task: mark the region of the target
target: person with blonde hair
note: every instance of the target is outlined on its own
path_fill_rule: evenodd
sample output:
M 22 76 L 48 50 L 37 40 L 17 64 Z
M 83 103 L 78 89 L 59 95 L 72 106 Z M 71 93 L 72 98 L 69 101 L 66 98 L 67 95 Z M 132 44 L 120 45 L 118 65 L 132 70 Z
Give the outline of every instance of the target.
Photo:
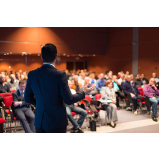
M 96 85 L 96 81 L 94 72 L 93 74 L 92 72 L 89 76 L 90 80 L 90 84 L 94 85 L 95 87 Z

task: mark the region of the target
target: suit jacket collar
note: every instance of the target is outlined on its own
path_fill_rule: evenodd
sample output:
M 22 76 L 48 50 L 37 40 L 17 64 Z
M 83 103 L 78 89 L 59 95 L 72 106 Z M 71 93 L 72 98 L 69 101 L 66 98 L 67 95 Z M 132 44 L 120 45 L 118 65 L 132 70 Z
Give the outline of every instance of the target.
M 46 65 L 42 65 L 41 68 L 43 69 L 47 68 L 51 68 L 56 69 L 51 65 L 44 64 Z

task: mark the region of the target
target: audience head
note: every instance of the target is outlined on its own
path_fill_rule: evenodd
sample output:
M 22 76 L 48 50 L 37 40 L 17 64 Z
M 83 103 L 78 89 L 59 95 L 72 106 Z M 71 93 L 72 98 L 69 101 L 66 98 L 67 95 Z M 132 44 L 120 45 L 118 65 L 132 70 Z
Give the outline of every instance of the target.
M 13 70 L 10 70 L 10 74 L 13 74 Z
M 157 77 L 157 74 L 156 73 L 152 73 L 152 77 L 155 78 Z
M 141 74 L 140 78 L 143 79 L 144 78 L 144 74 Z
M 22 70 L 19 70 L 19 73 L 22 74 Z
M 110 71 L 107 76 L 108 76 L 108 79 L 111 79 L 112 77 L 112 73 Z
M 135 77 L 136 79 L 140 79 L 140 74 L 136 74 Z
M 92 73 L 88 76 L 92 79 L 95 79 L 95 75 L 96 74 Z
M 123 81 L 125 79 L 125 75 L 123 74 L 121 74 L 120 77 Z
M 90 78 L 89 77 L 85 77 L 84 82 L 85 85 L 88 85 L 90 81 Z
M 131 80 L 135 79 L 134 78 L 133 74 L 129 75 L 131 76 Z
M 113 83 L 111 79 L 110 79 L 106 81 L 105 84 L 108 88 L 112 88 L 113 87 Z
M 5 82 L 5 75 L 4 74 L 0 74 L 0 82 L 3 83 Z
M 25 78 L 23 74 L 21 75 L 20 76 L 20 80 L 24 80 L 24 78 Z
M 99 79 L 103 80 L 104 76 L 104 74 L 102 73 L 99 74 Z
M 5 77 L 5 82 L 8 82 L 9 80 L 9 78 L 8 73 Z
M 129 75 L 129 71 L 126 71 L 126 75 Z
M 121 72 L 118 72 L 118 76 L 121 77 Z
M 55 45 L 50 43 L 46 43 L 48 44 L 44 44 L 46 45 L 41 48 L 41 53 L 42 55 L 41 56 L 44 63 L 46 62 L 47 63 L 55 63 L 57 55 L 57 49 Z
M 20 91 L 24 91 L 26 86 L 26 81 L 24 80 L 20 80 L 19 83 L 19 89 Z
M 129 75 L 127 75 L 127 81 L 130 82 L 131 80 L 131 76 Z
M 151 78 L 149 81 L 149 85 L 153 86 L 155 83 L 156 83 L 154 78 Z
M 78 83 L 78 76 L 76 74 L 73 78 L 74 82 L 77 83 Z
M 117 76 L 115 75 L 113 75 L 112 78 L 113 81 L 116 81 L 117 80 Z
M 81 78 L 84 78 L 85 77 L 85 73 L 83 72 L 81 72 Z
M 71 90 L 72 87 L 72 83 L 69 79 L 68 81 L 68 85 Z
M 17 79 L 20 79 L 20 73 L 18 72 L 16 72 L 15 75 Z
M 14 74 L 12 74 L 11 73 L 10 78 L 13 83 L 15 80 L 16 79 Z

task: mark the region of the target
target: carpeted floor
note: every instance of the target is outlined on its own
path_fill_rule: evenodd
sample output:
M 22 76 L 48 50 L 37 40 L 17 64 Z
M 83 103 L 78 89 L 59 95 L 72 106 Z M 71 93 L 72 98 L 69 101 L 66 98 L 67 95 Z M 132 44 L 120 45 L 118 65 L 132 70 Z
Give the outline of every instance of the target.
M 159 120 L 158 122 L 154 122 L 150 117 L 150 115 L 147 115 L 146 112 L 147 112 L 145 107 L 144 107 L 140 115 L 135 115 L 130 111 L 126 111 L 125 109 L 117 110 L 118 118 L 118 120 L 116 128 L 112 128 L 108 125 L 106 125 L 105 120 L 105 111 L 101 111 L 99 112 L 100 118 L 99 122 L 97 124 L 97 130 L 93 132 L 86 128 L 89 127 L 89 122 L 84 121 L 83 126 L 82 124 L 82 129 L 84 129 L 84 132 L 87 133 L 159 133 Z M 21 126 L 19 120 L 16 124 L 17 128 L 16 129 L 16 133 L 24 133 L 23 127 Z M 71 123 L 69 121 L 69 125 L 67 127 L 67 133 L 70 133 L 70 129 L 73 127 Z M 11 126 L 14 132 L 14 123 L 12 123 Z M 8 131 L 7 129 L 7 133 L 10 133 L 9 129 Z M 77 120 L 79 117 L 80 116 L 77 116 Z M 159 115 L 159 110 L 158 113 Z M 7 125 L 8 127 L 8 124 Z

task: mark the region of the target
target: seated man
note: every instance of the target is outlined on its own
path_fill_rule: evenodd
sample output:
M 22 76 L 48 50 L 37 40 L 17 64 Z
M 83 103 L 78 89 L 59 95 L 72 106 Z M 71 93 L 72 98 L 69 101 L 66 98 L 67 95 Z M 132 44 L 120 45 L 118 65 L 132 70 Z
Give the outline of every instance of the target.
M 19 84 L 19 80 L 17 80 L 14 74 L 11 74 L 10 76 L 11 80 L 12 81 L 8 82 L 8 84 L 10 88 L 10 90 L 17 90 L 18 84 Z
M 156 73 L 152 73 L 152 77 L 155 79 L 155 83 L 158 83 L 159 82 L 159 78 L 157 78 L 157 74 Z
M 135 77 L 134 81 L 133 79 L 133 83 L 137 88 L 141 88 L 143 84 L 140 77 L 140 74 L 136 74 Z
M 76 74 L 73 78 L 72 89 L 76 91 L 77 92 L 81 91 L 80 90 L 80 88 L 82 85 L 78 83 L 78 76 Z
M 157 121 L 157 106 L 159 103 L 159 97 L 156 97 L 157 95 L 159 96 L 159 92 L 156 86 L 155 85 L 155 79 L 153 78 L 151 78 L 149 82 L 149 84 L 145 85 L 144 84 L 143 92 L 144 96 L 149 97 L 149 99 L 152 105 L 153 114 L 152 117 L 153 121 Z M 150 111 L 150 109 L 151 108 L 147 107 L 147 110 Z
M 94 85 L 92 85 L 88 82 L 90 82 L 90 78 L 88 77 L 87 76 L 84 80 L 84 84 L 80 89 L 80 91 L 83 91 L 84 87 L 87 85 L 88 88 L 92 87 L 93 89 L 90 93 L 90 95 L 95 96 L 97 93 L 98 95 L 98 92 L 96 88 L 95 89 Z M 91 102 L 90 109 L 87 108 L 85 109 L 90 110 L 91 109 L 94 113 L 94 118 L 97 118 L 98 117 L 97 108 L 96 107 L 98 106 L 94 104 L 96 104 L 96 100 L 93 100 L 92 98 Z
M 148 84 L 149 83 L 148 79 L 145 78 L 144 74 L 141 74 L 141 80 L 143 84 L 144 86 L 144 84 Z
M 24 101 L 24 91 L 26 86 L 26 82 L 24 80 L 20 80 L 19 83 L 19 89 L 13 93 L 12 92 L 13 98 L 13 102 L 15 115 L 22 124 L 23 128 L 25 131 L 25 133 L 35 133 L 35 129 L 34 122 L 35 116 L 31 109 L 30 105 Z M 27 118 L 30 122 L 30 127 L 26 119 Z
M 127 81 L 124 83 L 123 88 L 123 92 L 128 95 L 128 100 L 130 97 L 130 95 L 133 103 L 134 109 L 134 114 L 137 115 L 138 114 L 137 109 L 137 99 L 141 99 L 140 95 L 137 95 L 141 93 L 140 92 L 135 85 L 135 84 L 130 83 L 131 81 L 131 76 L 129 76 L 131 75 L 127 76 Z M 131 108 L 129 107 L 127 107 L 126 110 L 131 110 Z
M 121 91 L 120 90 L 118 85 L 119 85 L 117 78 L 116 74 L 115 76 L 114 74 L 112 78 L 113 85 L 114 91 L 115 89 L 116 97 L 116 105 L 118 108 L 119 109 L 120 109 L 118 96 L 120 96 L 120 97 L 122 100 L 125 96 L 123 92 Z
M 9 92 L 10 93 L 11 92 L 9 86 L 5 81 L 5 75 L 4 74 L 0 74 L 0 93 L 8 93 Z
M 104 78 L 104 74 L 102 72 L 99 76 L 99 78 L 96 83 L 96 88 L 100 94 L 100 92 L 102 87 L 106 86 L 105 85 L 106 80 Z
M 72 123 L 73 127 L 71 131 L 73 133 L 83 133 L 83 130 L 81 128 L 82 125 L 86 116 L 87 116 L 87 112 L 83 109 L 79 107 L 75 107 L 74 104 L 68 105 L 66 104 L 67 117 L 68 116 L 70 122 Z M 77 113 L 81 115 L 78 121 L 76 122 L 71 113 L 72 112 L 73 112 Z M 72 88 L 72 84 L 71 81 L 68 81 L 68 84 L 70 89 L 72 94 L 76 94 L 76 91 L 73 89 L 70 88 Z
M 83 91 L 84 86 L 88 85 L 88 89 L 89 87 L 90 89 L 91 85 L 89 82 L 90 82 L 90 78 L 89 77 L 85 77 L 84 81 L 84 85 L 80 88 L 80 91 Z M 94 96 L 94 95 L 98 94 L 98 92 L 96 88 L 92 85 L 92 88 L 94 89 L 90 92 L 90 95 Z

